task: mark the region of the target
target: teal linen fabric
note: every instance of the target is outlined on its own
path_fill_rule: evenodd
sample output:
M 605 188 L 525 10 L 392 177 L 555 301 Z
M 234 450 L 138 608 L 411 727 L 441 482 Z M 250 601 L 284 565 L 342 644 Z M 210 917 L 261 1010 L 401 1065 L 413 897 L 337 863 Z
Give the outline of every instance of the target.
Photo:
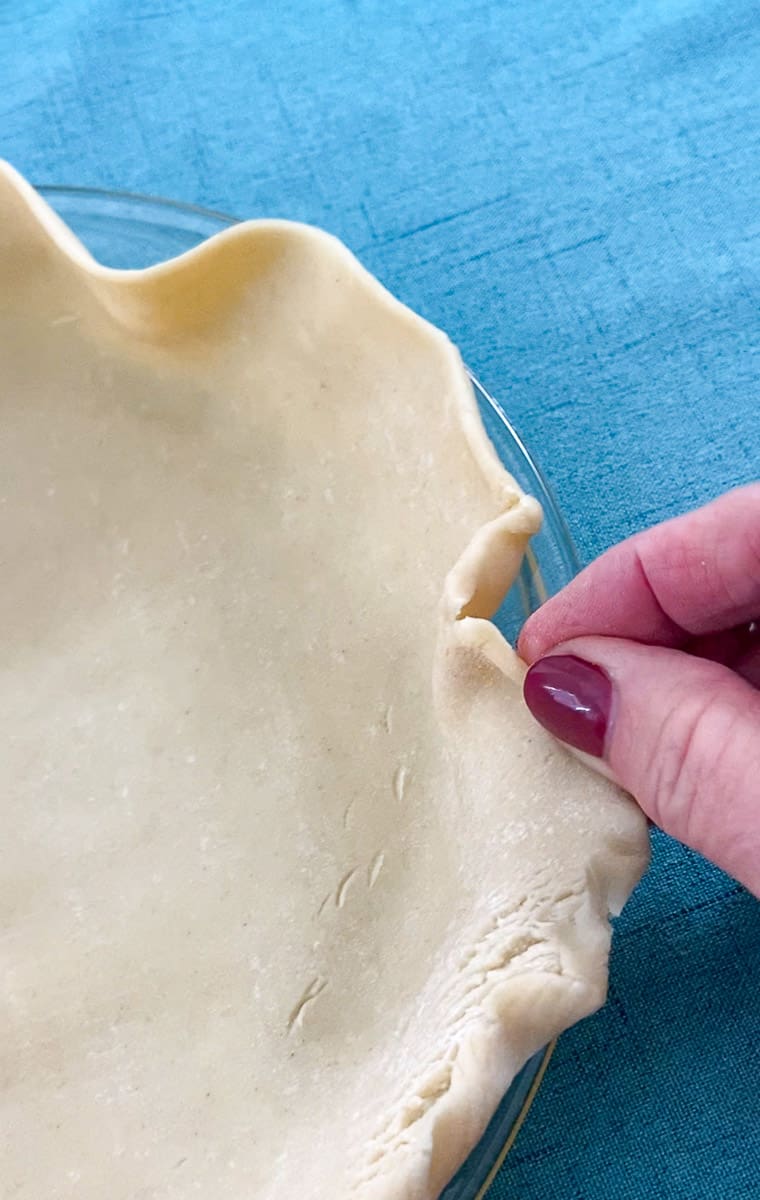
M 485 385 L 498 397 L 545 469 L 585 560 L 633 531 L 760 475 L 760 168 L 760 12 L 745 0 L 639 0 L 479 2 L 475 0 L 280 0 L 22 0 L 0 6 L 0 152 L 35 181 L 123 188 L 211 205 L 239 216 L 278 215 L 314 222 L 336 232 L 397 295 L 447 330 Z M 534 1108 L 492 1190 L 492 1200 L 729 1200 L 760 1197 L 760 904 L 698 857 L 655 834 L 653 868 L 617 924 L 609 1003 L 561 1040 Z

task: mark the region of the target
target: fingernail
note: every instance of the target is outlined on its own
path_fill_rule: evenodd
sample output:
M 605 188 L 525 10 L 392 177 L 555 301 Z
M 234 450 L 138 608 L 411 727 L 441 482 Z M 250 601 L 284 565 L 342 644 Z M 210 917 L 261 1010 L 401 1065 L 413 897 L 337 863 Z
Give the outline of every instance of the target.
M 603 756 L 612 698 L 612 683 L 602 668 L 573 655 L 551 655 L 537 661 L 528 671 L 524 683 L 524 696 L 528 707 L 535 718 L 553 735 L 568 744 L 595 757 Z

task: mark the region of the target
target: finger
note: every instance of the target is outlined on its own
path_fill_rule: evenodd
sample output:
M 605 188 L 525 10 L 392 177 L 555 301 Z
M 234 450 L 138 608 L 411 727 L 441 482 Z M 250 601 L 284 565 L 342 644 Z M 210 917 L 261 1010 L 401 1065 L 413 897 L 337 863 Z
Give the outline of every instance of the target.
M 648 816 L 673 836 L 695 848 L 760 895 L 760 693 L 722 665 L 668 648 L 651 647 L 623 640 L 594 637 L 572 640 L 532 666 L 525 679 L 525 699 L 534 716 L 557 737 L 587 753 L 603 757 L 617 781 L 635 797 Z
M 735 662 L 733 670 L 754 688 L 760 691 L 760 646 L 748 652 Z
M 747 624 L 713 634 L 704 635 L 691 640 L 684 648 L 688 653 L 709 659 L 729 667 L 755 687 L 760 687 L 760 622 L 754 621 Z
M 556 644 L 581 635 L 615 636 L 655 644 L 681 646 L 692 637 L 748 622 L 760 616 L 760 482 L 728 493 L 707 506 L 638 534 L 606 552 L 527 620 L 517 646 L 525 661 L 532 662 Z

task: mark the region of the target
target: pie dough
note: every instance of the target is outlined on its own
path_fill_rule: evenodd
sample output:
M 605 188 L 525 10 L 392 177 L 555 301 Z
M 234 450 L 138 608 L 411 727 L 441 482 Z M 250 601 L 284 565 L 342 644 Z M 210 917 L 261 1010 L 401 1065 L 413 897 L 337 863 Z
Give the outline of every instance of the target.
M 569 755 L 533 722 L 521 700 L 522 664 L 489 620 L 514 577 L 541 510 L 504 471 L 483 431 L 460 357 L 444 335 L 395 301 L 332 236 L 300 225 L 268 220 L 236 226 L 176 261 L 133 274 L 101 268 L 12 168 L 0 171 L 0 599 L 2 760 L 0 894 L 0 1180 L 12 1200 L 432 1200 L 477 1140 L 514 1073 L 545 1042 L 604 1001 L 611 911 L 619 910 L 647 861 L 645 822 L 630 800 Z

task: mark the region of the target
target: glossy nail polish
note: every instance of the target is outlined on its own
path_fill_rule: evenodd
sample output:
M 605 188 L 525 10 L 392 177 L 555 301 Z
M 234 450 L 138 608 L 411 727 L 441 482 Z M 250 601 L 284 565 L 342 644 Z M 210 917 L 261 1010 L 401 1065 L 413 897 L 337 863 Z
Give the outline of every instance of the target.
M 550 655 L 537 661 L 528 671 L 524 683 L 524 697 L 533 716 L 553 735 L 568 744 L 595 757 L 603 757 L 612 699 L 612 683 L 602 668 L 573 655 Z

